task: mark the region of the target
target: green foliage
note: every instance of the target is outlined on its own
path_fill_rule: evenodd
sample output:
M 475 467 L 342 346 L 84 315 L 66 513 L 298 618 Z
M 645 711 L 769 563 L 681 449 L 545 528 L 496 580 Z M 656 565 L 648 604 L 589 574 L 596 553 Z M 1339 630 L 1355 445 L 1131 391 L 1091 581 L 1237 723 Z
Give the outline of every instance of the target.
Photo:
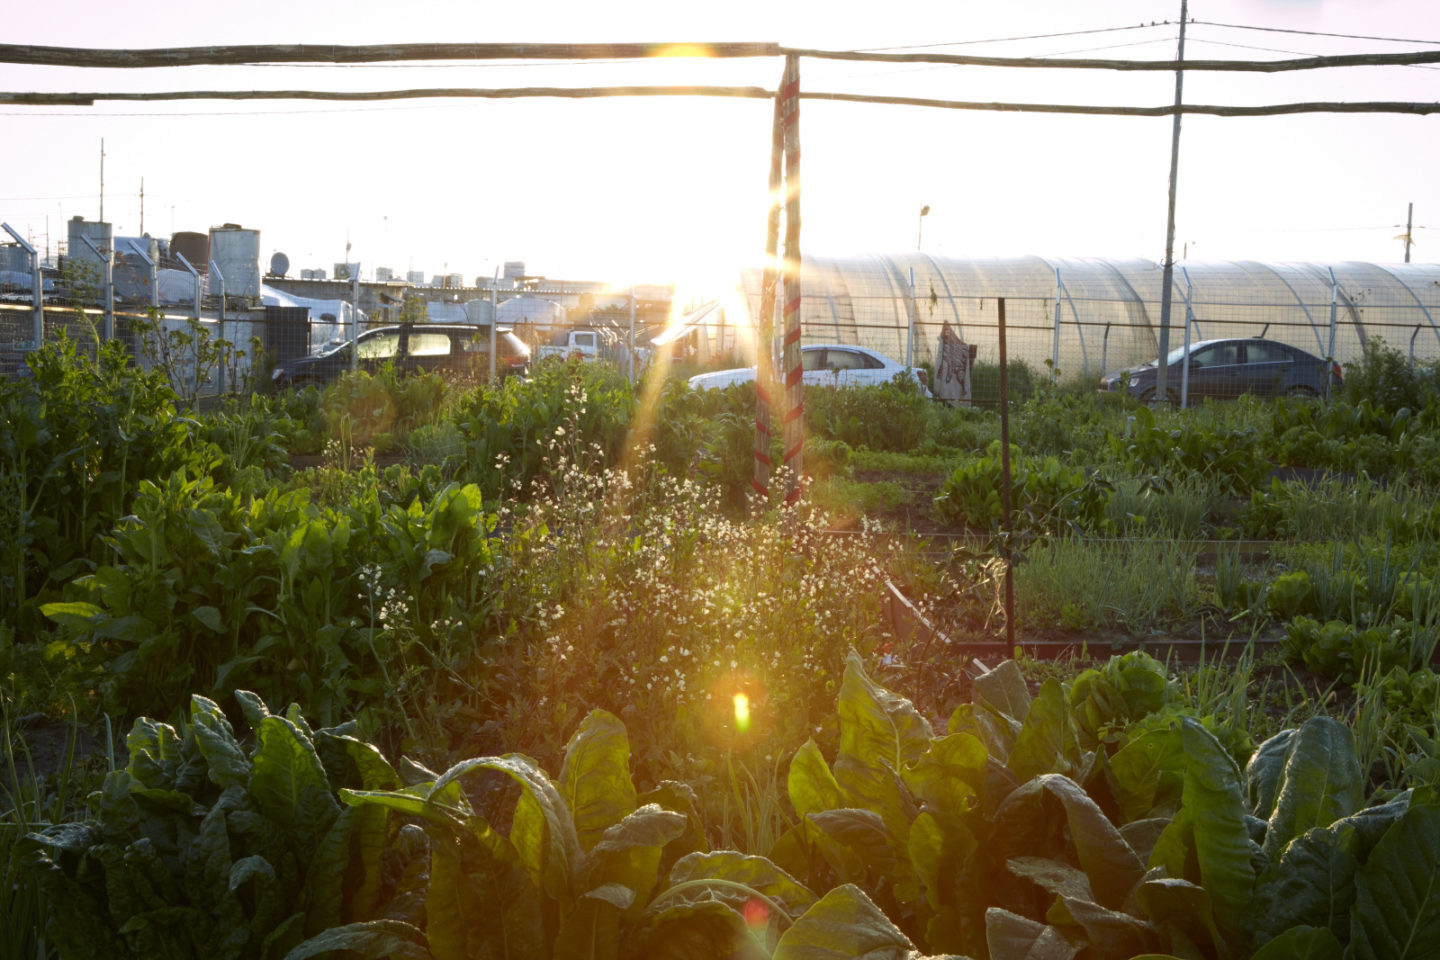
M 1440 366 L 1433 361 L 1423 361 L 1417 366 L 1412 366 L 1405 355 L 1378 336 L 1367 340 L 1361 359 L 1345 364 L 1344 394 L 1348 401 L 1358 404 L 1369 401 L 1385 411 L 1393 413 L 1405 408 L 1418 411 L 1440 399 Z
M 1112 488 L 1091 470 L 1064 465 L 1056 456 L 1037 460 L 1023 456 L 1013 445 L 1010 460 L 1013 529 L 1036 535 L 1060 535 L 1067 531 L 1082 532 L 1103 530 L 1107 525 L 1106 507 Z M 942 486 L 934 501 L 936 513 L 943 522 L 991 532 L 998 531 L 1002 518 L 1002 469 L 999 442 L 992 444 L 985 457 L 957 468 Z
M 465 656 L 488 611 L 488 590 L 476 574 L 491 565 L 489 533 L 495 519 L 483 516 L 477 488 L 450 483 L 432 497 L 382 506 L 374 489 L 367 500 L 334 508 L 315 507 L 297 493 L 273 493 L 247 502 L 211 482 L 173 475 L 162 485 L 142 482 L 130 515 L 105 539 L 113 559 L 70 584 L 67 600 L 42 606 L 45 615 L 63 628 L 62 638 L 50 643 L 46 656 L 91 671 L 110 712 L 168 712 L 187 690 L 198 687 L 220 697 L 244 684 L 273 700 L 301 699 L 327 723 L 346 712 L 359 712 L 383 702 L 401 705 L 416 695 L 422 679 L 409 673 L 421 652 L 442 662 Z
M 809 389 L 805 390 L 805 425 L 810 435 L 845 443 L 851 447 L 863 447 L 873 450 L 909 451 L 917 447 L 928 433 L 932 403 L 922 392 L 918 381 L 907 374 L 899 374 L 889 383 L 873 386 Z
M 1302 662 L 1310 671 L 1353 685 L 1367 669 L 1387 673 L 1393 668 L 1416 669 L 1420 664 L 1415 662 L 1414 625 L 1403 620 L 1387 625 L 1363 628 L 1338 620 L 1330 620 L 1324 623 L 1307 616 L 1298 616 L 1287 623 L 1283 650 L 1288 659 Z
M 1084 670 L 1072 681 L 1068 695 L 1070 709 L 1074 712 L 1079 730 L 1092 748 L 1101 741 L 1112 740 L 1133 722 L 1173 704 L 1179 699 L 1176 686 L 1168 677 L 1162 664 L 1141 650 L 1110 658 L 1102 667 Z
M 242 692 L 239 696 L 255 737 L 248 748 L 238 741 L 227 718 L 213 702 L 194 696 L 184 732 L 146 718 L 137 721 L 128 738 L 129 764 L 106 777 L 95 821 L 55 825 L 30 836 L 33 868 L 53 908 L 45 927 L 61 958 L 112 957 L 280 958 L 310 933 L 380 913 L 382 902 L 398 891 L 384 876 L 405 865 L 395 851 L 381 852 L 392 822 L 384 811 L 342 811 L 333 791 L 342 785 L 398 786 L 399 778 L 374 749 L 350 736 L 346 728 L 311 731 L 296 709 L 271 716 L 257 697 Z
M 1258 448 L 1258 431 L 1253 428 L 1212 430 L 1191 422 L 1181 422 L 1180 426 L 1168 427 L 1163 424 L 1180 416 L 1173 413 L 1158 415 L 1148 407 L 1137 407 L 1133 413 L 1134 421 L 1128 436 L 1112 436 L 1110 442 L 1115 457 L 1136 472 L 1161 476 L 1171 480 L 1193 473 L 1210 477 L 1227 494 L 1242 496 L 1253 490 L 1271 469 Z
M 104 558 L 101 538 L 129 509 L 141 481 L 205 473 L 221 460 L 217 450 L 201 437 L 197 423 L 175 416 L 176 396 L 161 372 L 145 372 L 131 365 L 119 341 L 104 342 L 93 355 L 75 342 L 64 338 L 48 343 L 28 356 L 32 379 L 0 381 L 0 404 L 5 426 L 0 436 L 0 528 L 7 532 L 0 540 L 0 621 L 27 636 L 39 631 L 38 604 L 55 598 L 64 583 Z

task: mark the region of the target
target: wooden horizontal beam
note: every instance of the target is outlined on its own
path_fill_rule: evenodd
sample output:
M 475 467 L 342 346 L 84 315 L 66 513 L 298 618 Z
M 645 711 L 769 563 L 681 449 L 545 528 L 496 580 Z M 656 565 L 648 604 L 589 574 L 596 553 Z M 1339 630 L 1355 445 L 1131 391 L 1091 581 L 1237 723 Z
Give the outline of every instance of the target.
M 374 63 L 412 61 L 545 60 L 637 59 L 681 57 L 698 58 L 779 57 L 782 48 L 772 43 L 742 42 L 714 43 L 677 42 L 673 43 L 408 43 L 361 45 L 321 44 L 264 44 L 135 49 L 86 48 L 8 44 L 0 44 L 0 62 L 37 65 L 111 69 L 273 63 Z
M 668 43 L 409 43 L 362 45 L 324 44 L 263 44 L 133 49 L 122 49 L 0 44 L 0 63 L 112 69 L 275 63 L 327 63 L 342 64 L 429 61 L 638 59 L 661 58 L 736 58 L 775 57 L 791 54 L 809 58 L 890 63 L 925 63 L 967 66 L 1172 72 L 1176 71 L 1277 72 L 1359 66 L 1409 66 L 1440 63 L 1440 51 L 1352 54 L 1276 60 L 1122 60 L 1054 57 L 1040 58 L 997 57 L 919 52 L 889 53 L 785 47 L 767 42 L 676 42 Z
M 775 91 L 753 86 L 611 86 L 576 88 L 542 87 L 502 88 L 428 88 L 367 91 L 271 90 L 215 90 L 134 92 L 0 92 L 0 104 L 35 106 L 89 106 L 103 102 L 150 102 L 204 100 L 305 100 L 351 102 L 388 101 L 412 99 L 483 99 L 653 97 L 693 97 L 773 99 Z M 799 95 L 808 100 L 907 106 L 975 111 L 1157 117 L 1181 114 L 1246 117 L 1317 113 L 1379 113 L 1425 115 L 1440 112 L 1440 103 L 1399 101 L 1303 102 L 1253 106 L 1190 104 L 1147 107 L 1009 102 L 978 102 L 811 91 Z
M 1282 60 L 1124 60 L 1051 57 L 1047 58 L 1024 58 L 942 54 L 930 52 L 882 53 L 787 48 L 785 52 L 818 59 L 894 63 L 925 63 L 967 66 L 1169 72 L 1182 71 L 1254 72 L 1269 73 L 1361 66 L 1409 66 L 1440 63 L 1440 51 L 1433 50 L 1386 54 L 1356 54 L 1308 57 Z

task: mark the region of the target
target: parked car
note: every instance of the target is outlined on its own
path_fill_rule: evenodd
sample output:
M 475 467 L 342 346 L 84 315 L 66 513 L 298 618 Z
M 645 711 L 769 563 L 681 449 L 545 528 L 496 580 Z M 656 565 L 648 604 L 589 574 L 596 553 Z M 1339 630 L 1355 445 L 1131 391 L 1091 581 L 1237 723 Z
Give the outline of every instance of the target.
M 402 324 L 367 330 L 358 337 L 358 367 L 373 371 L 392 361 L 400 370 L 472 376 L 483 380 L 488 376 L 490 327 L 465 324 Z M 277 367 L 273 375 L 275 385 L 282 387 L 328 383 L 350 368 L 355 347 L 349 340 L 329 345 L 317 354 L 293 360 Z M 530 349 L 510 328 L 501 327 L 496 330 L 498 353 L 496 364 L 497 379 L 527 374 Z
M 1339 363 L 1324 360 L 1288 344 L 1260 338 L 1238 338 L 1200 341 L 1189 345 L 1187 401 L 1193 402 L 1207 398 L 1232 399 L 1247 394 L 1261 397 L 1288 396 L 1321 396 L 1340 387 L 1342 375 Z M 1123 391 L 1144 402 L 1155 399 L 1157 360 L 1145 364 L 1107 375 L 1101 381 L 1101 391 Z M 1167 399 L 1173 403 L 1180 398 L 1186 348 L 1182 345 L 1167 354 Z
M 536 359 L 552 356 L 557 356 L 568 359 L 577 357 L 585 362 L 594 362 L 600 358 L 602 348 L 613 346 L 614 336 L 609 330 L 588 330 L 560 329 L 550 337 L 548 342 L 540 344 L 535 351 Z
M 878 385 L 906 372 L 906 368 L 883 354 L 865 347 L 835 344 L 813 344 L 801 346 L 804 385 L 831 387 Z M 692 389 L 717 389 L 740 383 L 752 382 L 756 376 L 756 367 L 723 370 L 694 376 L 688 381 Z M 921 384 L 921 389 L 925 391 L 923 375 L 912 367 L 911 373 Z

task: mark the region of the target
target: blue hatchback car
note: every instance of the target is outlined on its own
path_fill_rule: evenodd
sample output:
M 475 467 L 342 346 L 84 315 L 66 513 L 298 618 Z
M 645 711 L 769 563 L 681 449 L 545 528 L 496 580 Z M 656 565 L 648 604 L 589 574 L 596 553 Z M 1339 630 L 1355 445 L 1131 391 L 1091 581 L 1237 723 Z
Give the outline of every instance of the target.
M 1200 341 L 1189 345 L 1188 380 L 1188 402 L 1195 402 L 1206 398 L 1233 399 L 1245 394 L 1261 397 L 1290 396 L 1322 396 L 1341 387 L 1341 370 L 1338 363 L 1321 359 L 1288 344 L 1260 338 L 1238 338 Z M 1158 364 L 1152 362 L 1107 375 L 1101 381 L 1101 391 L 1124 391 L 1143 402 L 1151 402 L 1155 397 Z M 1180 398 L 1186 348 L 1182 345 L 1167 354 L 1167 400 L 1175 404 Z

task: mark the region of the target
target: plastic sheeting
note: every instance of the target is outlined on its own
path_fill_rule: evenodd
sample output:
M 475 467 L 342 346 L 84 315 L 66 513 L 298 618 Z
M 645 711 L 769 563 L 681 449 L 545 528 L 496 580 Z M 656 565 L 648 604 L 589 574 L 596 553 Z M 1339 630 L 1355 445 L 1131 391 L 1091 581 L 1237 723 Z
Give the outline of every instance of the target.
M 1028 257 L 1001 259 L 949 259 L 918 252 L 843 258 L 806 257 L 803 265 L 802 318 L 804 343 L 849 342 L 870 347 L 905 363 L 911 316 L 914 320 L 913 363 L 933 362 L 943 324 L 949 321 L 966 341 L 977 345 L 980 361 L 997 360 L 997 300 L 1005 297 L 1009 353 L 1038 367 L 1055 358 L 1062 374 L 1092 377 L 1154 358 L 1158 352 L 1163 267 L 1154 261 Z M 1373 337 L 1422 359 L 1440 357 L 1440 264 L 1200 262 L 1188 261 L 1175 266 L 1169 345 L 1182 345 L 1188 306 L 1192 339 L 1264 336 L 1343 362 L 1357 358 Z M 760 304 L 760 272 L 745 271 L 741 289 L 753 317 Z

